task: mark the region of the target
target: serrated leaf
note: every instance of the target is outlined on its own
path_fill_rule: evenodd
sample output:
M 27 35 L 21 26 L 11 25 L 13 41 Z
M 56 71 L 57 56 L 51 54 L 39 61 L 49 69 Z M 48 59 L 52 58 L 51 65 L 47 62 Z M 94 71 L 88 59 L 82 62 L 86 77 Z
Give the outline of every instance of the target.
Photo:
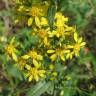
M 41 95 L 48 90 L 52 83 L 53 82 L 46 82 L 48 83 L 44 82 L 38 82 L 36 85 L 31 87 L 27 93 L 27 96 L 40 96 Z

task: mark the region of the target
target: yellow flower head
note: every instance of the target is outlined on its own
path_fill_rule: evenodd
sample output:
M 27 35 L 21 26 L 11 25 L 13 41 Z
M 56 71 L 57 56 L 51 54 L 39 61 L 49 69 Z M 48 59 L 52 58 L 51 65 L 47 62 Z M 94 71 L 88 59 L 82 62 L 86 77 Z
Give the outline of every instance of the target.
M 63 16 L 62 13 L 58 12 L 57 12 L 55 16 L 56 22 L 55 21 L 55 26 L 59 27 L 60 26 L 64 26 L 65 23 L 68 22 L 68 18 Z
M 73 52 L 71 53 L 73 53 L 77 56 L 79 56 L 79 52 L 81 48 L 85 46 L 86 43 L 84 42 L 82 42 L 82 38 L 78 38 L 78 36 L 76 32 L 74 32 L 74 38 L 75 44 L 71 45 L 68 45 L 69 50 L 70 49 L 73 49 Z
M 6 50 L 9 55 L 12 55 L 13 52 L 14 54 L 15 50 L 16 50 L 14 45 L 9 44 L 8 46 L 7 44 Z
M 42 14 L 43 10 L 40 8 L 33 6 L 30 11 L 30 14 L 34 17 L 38 16 L 42 16 Z
M 50 46 L 50 40 L 48 38 L 48 33 L 50 30 L 49 26 L 47 29 L 42 28 L 36 29 L 34 27 L 35 34 L 39 34 L 37 35 L 41 38 L 38 39 L 40 39 L 39 41 L 41 44 L 42 40 L 45 46 Z
M 41 26 L 48 26 L 48 22 L 47 18 L 43 17 L 42 16 L 40 20 L 41 22 Z
M 28 73 L 29 78 L 29 82 L 33 80 L 34 79 L 37 81 L 39 81 L 40 76 L 41 77 L 45 77 L 44 73 L 45 75 L 45 70 L 40 70 L 34 67 L 35 68 L 30 68 L 29 72 Z
M 28 23 L 27 21 L 28 26 L 31 26 L 33 22 L 34 19 L 35 21 L 35 23 L 37 27 L 46 26 L 48 26 L 48 20 L 44 17 L 42 16 L 45 16 L 48 9 L 48 6 L 39 4 L 35 4 L 31 6 L 33 7 L 30 9 L 28 9 L 30 17 L 29 19 L 28 17 Z
M 73 47 L 75 49 L 73 49 L 76 55 L 78 56 L 80 49 L 80 48 L 84 47 L 86 43 L 84 42 L 82 42 L 82 38 L 78 38 L 78 36 L 76 32 L 74 34 L 74 39 L 76 43 L 75 44 Z
M 44 39 L 47 35 L 47 31 L 45 29 L 42 29 L 38 30 L 38 35 L 42 38 Z
M 57 27 L 55 35 L 57 36 L 55 37 L 57 37 L 60 38 L 58 37 L 64 36 L 64 30 L 65 32 L 64 27 L 60 26 L 62 27 Z
M 33 61 L 34 67 L 32 67 L 28 65 L 27 65 L 26 69 L 27 67 L 28 72 L 29 82 L 33 80 L 39 81 L 40 78 L 44 78 L 45 77 L 45 73 L 46 71 L 42 69 L 40 69 L 41 65 L 40 67 L 41 63 L 40 65 L 37 61 Z
M 38 18 L 40 17 L 35 17 L 35 22 L 36 26 L 40 28 L 46 26 L 48 26 L 48 20 L 44 17 Z
M 62 61 L 65 61 L 65 56 L 63 55 L 69 52 L 70 51 L 65 49 L 59 48 L 54 50 L 49 50 L 46 52 L 52 54 L 50 57 L 50 58 L 52 61 L 56 60 L 57 57 L 60 57 Z
M 38 55 L 36 51 L 32 50 L 33 51 L 29 51 L 27 55 L 28 56 L 32 58 L 32 59 L 39 60 L 43 60 L 43 56 L 42 55 Z
M 17 61 L 16 51 L 17 53 L 17 51 L 15 47 L 17 46 L 13 45 L 14 39 L 16 38 L 13 37 L 9 45 L 6 46 L 5 50 L 8 56 L 11 57 L 16 61 Z

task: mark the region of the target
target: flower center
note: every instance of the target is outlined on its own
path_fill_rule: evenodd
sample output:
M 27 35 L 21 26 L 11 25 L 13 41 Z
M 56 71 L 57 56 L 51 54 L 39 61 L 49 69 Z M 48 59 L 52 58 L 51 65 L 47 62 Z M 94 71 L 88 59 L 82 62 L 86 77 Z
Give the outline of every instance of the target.
M 75 44 L 74 49 L 77 51 L 81 50 L 80 49 L 80 44 Z
M 29 56 L 32 58 L 36 59 L 37 57 L 37 53 L 35 52 L 31 52 L 33 51 L 29 52 Z
M 42 9 L 40 9 L 36 7 L 32 7 L 31 12 L 31 14 L 34 18 L 36 16 L 40 16 L 42 12 Z
M 62 51 L 60 50 L 62 49 L 56 49 L 56 54 L 59 55 L 60 55 Z
M 14 46 L 12 45 L 8 45 L 6 49 L 9 54 L 10 54 L 14 52 Z
M 40 29 L 42 30 L 39 30 L 39 35 L 42 39 L 43 38 L 46 36 L 46 31 L 44 29 Z

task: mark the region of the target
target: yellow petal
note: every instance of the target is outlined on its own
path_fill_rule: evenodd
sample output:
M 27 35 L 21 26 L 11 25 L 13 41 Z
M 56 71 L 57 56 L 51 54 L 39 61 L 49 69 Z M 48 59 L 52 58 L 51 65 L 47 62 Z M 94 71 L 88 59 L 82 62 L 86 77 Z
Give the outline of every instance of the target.
M 41 25 L 46 26 L 48 25 L 48 22 L 46 18 L 42 17 L 41 18 Z
M 40 67 L 38 63 L 35 59 L 33 59 L 33 63 L 36 68 L 39 68 Z
M 47 45 L 48 43 L 47 37 L 45 37 L 44 40 L 44 44 Z
M 60 55 L 61 60 L 64 61 L 65 61 L 64 55 Z
M 78 43 L 81 43 L 82 41 L 82 37 L 78 39 Z
M 68 53 L 66 56 L 66 59 L 69 59 L 70 55 Z
M 39 76 L 44 77 L 45 77 L 45 74 L 43 74 L 47 71 L 43 70 L 40 70 L 39 72 Z
M 54 50 L 48 50 L 47 53 L 54 53 L 56 51 Z
M 79 57 L 77 56 L 79 56 L 79 52 L 75 52 L 75 56 Z
M 47 71 L 43 70 L 40 70 L 39 73 L 43 73 L 43 74 Z
M 66 47 L 70 49 L 74 47 L 75 46 L 69 45 Z
M 74 35 L 74 39 L 77 43 L 77 33 L 75 31 Z
M 70 59 L 72 59 L 73 55 L 74 54 L 70 54 Z
M 68 58 L 72 59 L 73 55 L 73 52 L 70 52 L 72 53 L 68 53 L 66 56 L 66 59 L 70 59 Z
M 58 32 L 56 35 L 59 39 L 60 35 Z
M 30 17 L 28 20 L 28 26 L 31 26 L 33 21 L 33 18 Z
M 25 59 L 29 59 L 30 56 L 28 55 L 23 55 L 22 58 Z
M 45 75 L 43 74 L 39 74 L 41 78 L 42 76 L 44 79 Z
M 35 73 L 34 79 L 37 81 L 39 81 L 39 76 L 36 74 Z
M 12 58 L 16 61 L 17 61 L 17 57 L 15 53 L 12 53 Z
M 31 65 L 30 67 L 27 63 L 25 66 L 27 70 L 30 70 L 31 69 Z
M 71 51 L 69 50 L 64 50 L 64 53 L 69 53 Z
M 37 27 L 40 27 L 40 21 L 38 17 L 35 17 L 35 23 Z
M 53 32 L 49 31 L 48 33 L 49 37 L 53 37 L 56 33 L 56 31 L 51 31 Z
M 54 54 L 50 56 L 50 57 L 53 62 L 56 58 L 56 54 Z
M 28 80 L 30 83 L 32 81 L 33 77 L 31 75 Z
M 37 57 L 38 60 L 43 60 L 43 56 L 41 55 L 37 55 L 38 59 Z
M 82 46 L 86 45 L 86 42 L 83 42 L 79 45 Z

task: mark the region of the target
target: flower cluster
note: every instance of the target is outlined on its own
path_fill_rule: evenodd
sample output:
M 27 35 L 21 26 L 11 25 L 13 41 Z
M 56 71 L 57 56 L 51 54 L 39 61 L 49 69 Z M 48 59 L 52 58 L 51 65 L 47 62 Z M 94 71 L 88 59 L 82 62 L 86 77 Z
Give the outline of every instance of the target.
M 28 16 L 27 21 L 27 23 L 28 27 L 32 28 L 32 32 L 31 33 L 30 38 L 33 37 L 38 37 L 38 41 L 37 43 L 32 45 L 32 49 L 30 50 L 26 50 L 26 53 L 23 53 L 23 55 L 20 55 L 20 56 L 16 54 L 16 46 L 13 45 L 13 43 L 8 44 L 6 49 L 7 55 L 8 56 L 15 61 L 19 68 L 25 73 L 26 73 L 26 77 L 27 77 L 29 81 L 35 80 L 38 81 L 42 78 L 46 78 L 49 74 L 51 80 L 54 80 L 58 74 L 55 69 L 55 62 L 59 61 L 58 60 L 63 64 L 67 60 L 71 59 L 75 56 L 79 56 L 80 49 L 84 47 L 85 43 L 84 41 L 83 43 L 82 37 L 79 37 L 76 31 L 76 27 L 74 27 L 68 26 L 68 18 L 64 16 L 61 12 L 56 12 L 54 17 L 53 26 L 50 26 L 48 18 L 45 9 L 44 5 L 40 6 L 33 5 L 32 8 L 27 9 L 22 6 L 19 7 L 18 11 L 20 12 L 25 11 L 27 16 Z M 49 62 L 50 64 L 46 67 L 45 65 L 47 64 L 44 64 L 46 57 L 50 62 Z M 46 9 L 48 9 L 47 7 Z

